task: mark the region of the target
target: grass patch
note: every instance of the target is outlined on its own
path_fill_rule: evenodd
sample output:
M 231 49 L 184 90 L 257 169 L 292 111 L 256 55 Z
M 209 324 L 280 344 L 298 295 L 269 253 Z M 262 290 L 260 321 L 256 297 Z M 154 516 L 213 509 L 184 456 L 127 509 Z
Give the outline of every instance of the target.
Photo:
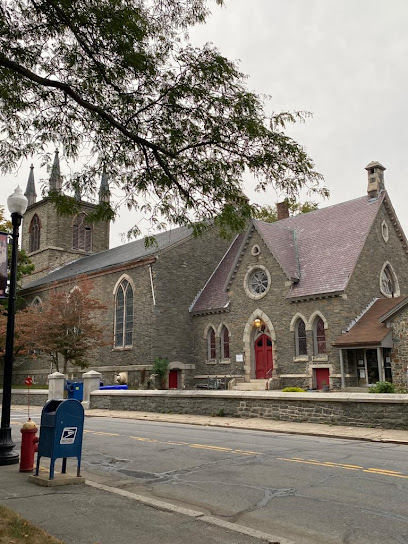
M 0 505 L 0 544 L 63 544 L 63 542 L 53 537 L 44 531 L 36 527 L 27 521 L 10 509 Z

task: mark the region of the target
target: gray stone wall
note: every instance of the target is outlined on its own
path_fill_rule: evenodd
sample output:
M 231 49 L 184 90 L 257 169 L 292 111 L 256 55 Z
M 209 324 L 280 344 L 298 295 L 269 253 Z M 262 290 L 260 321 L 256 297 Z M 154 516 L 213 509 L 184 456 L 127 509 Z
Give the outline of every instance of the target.
M 192 317 L 189 311 L 189 307 L 197 294 L 203 287 L 230 245 L 232 241 L 220 238 L 215 230 L 211 229 L 198 238 L 192 238 L 185 241 L 174 249 L 162 253 L 159 258 L 152 266 L 156 298 L 156 304 L 154 308 L 155 356 L 167 357 L 171 361 L 180 361 L 186 364 L 194 363 L 194 345 Z
M 30 390 L 30 406 L 43 406 L 47 402 L 48 398 L 48 390 Z M 12 390 L 11 404 L 15 405 L 26 406 L 27 404 L 27 391 L 16 389 Z M 0 387 L 0 403 L 2 400 L 3 393 Z
M 122 392 L 99 391 L 91 393 L 91 409 L 130 410 L 166 413 L 175 413 L 252 418 L 261 418 L 297 422 L 307 422 L 395 429 L 408 429 L 408 400 L 405 395 L 385 395 L 334 393 L 323 394 L 313 393 L 249 392 L 189 391 L 132 391 Z
M 29 207 L 24 215 L 22 227 L 22 248 L 29 252 L 29 227 L 33 217 L 36 213 L 40 220 L 40 249 L 29 255 L 35 266 L 34 274 L 23 280 L 23 285 L 45 276 L 49 271 L 66 263 L 88 254 L 83 251 L 72 249 L 72 216 L 58 215 L 54 205 L 46 198 Z M 109 249 L 109 222 L 92 223 L 92 252 L 95 253 Z M 95 210 L 95 205 L 84 202 L 81 205 L 81 212 L 90 213 Z
M 393 383 L 401 387 L 408 387 L 408 309 L 396 315 L 391 324 L 392 330 L 393 348 L 391 352 L 392 368 Z

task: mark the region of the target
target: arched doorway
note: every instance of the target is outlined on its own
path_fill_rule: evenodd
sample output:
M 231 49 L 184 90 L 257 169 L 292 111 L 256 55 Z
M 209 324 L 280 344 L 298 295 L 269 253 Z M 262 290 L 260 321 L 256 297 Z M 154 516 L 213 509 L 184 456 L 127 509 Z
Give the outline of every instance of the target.
M 256 379 L 266 379 L 272 377 L 273 361 L 272 343 L 272 339 L 266 334 L 262 334 L 257 337 L 254 344 L 255 354 L 255 375 Z

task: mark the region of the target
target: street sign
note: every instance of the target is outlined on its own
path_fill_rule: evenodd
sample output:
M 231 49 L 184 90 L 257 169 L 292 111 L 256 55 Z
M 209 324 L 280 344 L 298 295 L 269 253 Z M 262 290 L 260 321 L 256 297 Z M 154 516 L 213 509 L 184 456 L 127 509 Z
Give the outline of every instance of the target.
M 29 376 L 25 379 L 25 385 L 27 386 L 31 386 L 33 383 L 33 378 Z

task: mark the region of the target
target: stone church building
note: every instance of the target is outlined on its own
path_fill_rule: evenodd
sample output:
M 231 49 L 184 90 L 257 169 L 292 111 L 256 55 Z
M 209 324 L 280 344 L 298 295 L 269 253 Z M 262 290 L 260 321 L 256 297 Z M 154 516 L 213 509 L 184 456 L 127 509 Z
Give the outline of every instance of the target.
M 130 385 L 142 385 L 149 375 L 154 357 L 167 357 L 170 362 L 168 382 L 170 388 L 205 386 L 216 378 L 236 389 L 278 389 L 288 386 L 298 386 L 310 389 L 365 387 L 385 379 L 406 386 L 408 354 L 408 244 L 384 186 L 384 167 L 376 161 L 366 167 L 368 178 L 367 192 L 360 198 L 290 218 L 285 204 L 278 205 L 279 220 L 273 224 L 252 219 L 246 230 L 231 240 L 222 240 L 212 228 L 196 239 L 186 226 L 157 234 L 155 246 L 145 247 L 143 239 L 108 250 L 109 223 L 88 223 L 86 217 L 94 205 L 81 201 L 81 210 L 75 217 L 57 216 L 53 205 L 47 197 L 37 202 L 32 169 L 25 193 L 30 202 L 23 221 L 22 247 L 27 250 L 35 266 L 35 273 L 27 279 L 22 293 L 28 302 L 42 303 L 56 286 L 68 289 L 81 278 L 91 278 L 95 294 L 108 309 L 98 317 L 109 332 L 108 345 L 100 346 L 89 358 L 90 368 L 102 372 L 105 383 L 112 383 L 121 372 Z M 30 371 L 38 381 L 44 380 L 50 369 L 44 358 L 34 362 L 23 362 L 15 371 L 16 379 Z M 50 191 L 61 191 L 58 154 L 56 154 L 50 180 Z M 103 172 L 99 196 L 101 200 L 109 198 L 108 181 Z M 68 374 L 81 374 L 73 367 Z

